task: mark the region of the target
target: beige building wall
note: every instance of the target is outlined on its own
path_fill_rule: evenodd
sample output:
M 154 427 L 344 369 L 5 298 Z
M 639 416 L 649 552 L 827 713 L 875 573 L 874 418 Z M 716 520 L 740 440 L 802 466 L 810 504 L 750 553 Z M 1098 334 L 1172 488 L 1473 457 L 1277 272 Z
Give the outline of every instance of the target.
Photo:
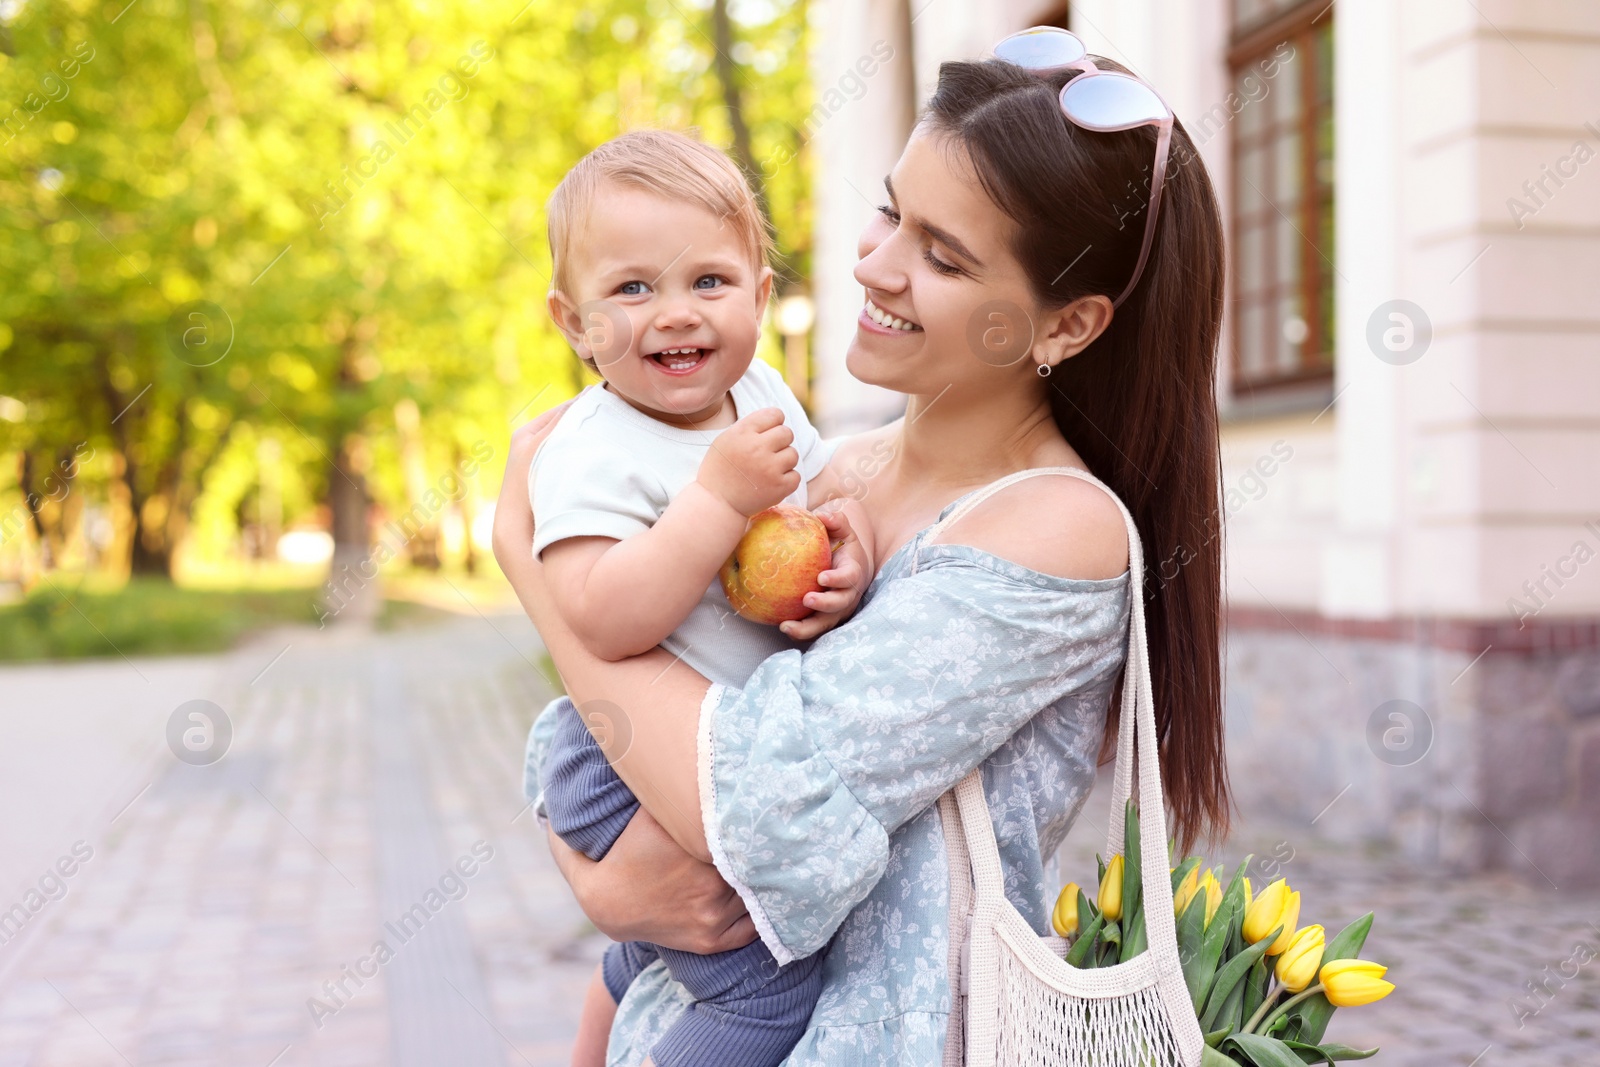
M 1600 4 L 1500 1 L 1455 11 L 1455 5 L 1406 5 L 1400 28 L 1407 81 L 1402 192 L 1406 218 L 1402 278 L 1434 319 L 1435 345 L 1408 373 L 1408 540 L 1397 556 L 1404 573 L 1395 580 L 1398 601 L 1451 614 L 1506 615 L 1513 597 L 1534 606 L 1522 583 L 1544 584 L 1542 616 L 1600 616 L 1600 564 L 1561 566 L 1572 574 L 1557 585 L 1542 576 L 1583 541 L 1600 557 L 1600 534 L 1584 525 L 1600 519 L 1600 476 L 1592 464 L 1600 445 L 1600 162 L 1600 19 Z

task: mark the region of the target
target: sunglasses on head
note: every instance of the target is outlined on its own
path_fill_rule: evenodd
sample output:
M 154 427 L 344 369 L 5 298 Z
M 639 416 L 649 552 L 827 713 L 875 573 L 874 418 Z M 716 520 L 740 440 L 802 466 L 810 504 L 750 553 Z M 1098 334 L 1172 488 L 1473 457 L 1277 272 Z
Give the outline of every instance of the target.
M 1038 72 L 1069 68 L 1084 72 L 1068 81 L 1059 94 L 1060 111 L 1075 125 L 1094 132 L 1117 132 L 1154 124 L 1158 134 L 1147 218 L 1137 263 L 1126 286 L 1112 304 L 1116 308 L 1128 297 L 1142 274 L 1152 244 L 1175 118 L 1173 112 L 1149 84 L 1131 74 L 1099 69 L 1089 57 L 1083 41 L 1071 32 L 1053 27 L 1035 27 L 1009 35 L 993 47 L 995 58 Z

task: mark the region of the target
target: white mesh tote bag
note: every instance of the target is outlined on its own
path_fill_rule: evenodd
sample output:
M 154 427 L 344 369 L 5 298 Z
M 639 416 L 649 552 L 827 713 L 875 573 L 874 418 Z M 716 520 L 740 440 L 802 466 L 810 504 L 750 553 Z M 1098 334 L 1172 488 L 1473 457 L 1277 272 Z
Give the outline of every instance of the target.
M 1177 944 L 1144 615 L 1142 549 L 1131 515 L 1103 483 L 1083 471 L 1063 466 L 1019 471 L 984 488 L 932 529 L 923 544 L 994 492 L 1023 478 L 1044 474 L 1063 474 L 1094 484 L 1116 499 L 1128 531 L 1131 615 L 1106 858 L 1123 851 L 1125 810 L 1132 784 L 1136 744 L 1139 790 L 1140 870 L 1148 944 L 1146 951 L 1113 966 L 1086 970 L 1065 962 L 1066 940 L 1037 934 L 1004 894 L 999 854 L 979 767 L 939 800 L 951 871 L 950 976 L 953 1003 L 944 1067 L 1197 1067 L 1204 1042 L 1183 974 Z

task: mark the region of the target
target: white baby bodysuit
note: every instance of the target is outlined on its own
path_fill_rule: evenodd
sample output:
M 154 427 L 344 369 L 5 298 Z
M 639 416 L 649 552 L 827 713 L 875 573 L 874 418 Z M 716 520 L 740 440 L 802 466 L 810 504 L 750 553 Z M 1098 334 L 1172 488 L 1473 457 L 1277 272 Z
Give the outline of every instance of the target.
M 679 491 L 693 481 L 711 442 L 722 430 L 693 430 L 666 425 L 644 414 L 598 383 L 580 392 L 536 454 L 530 472 L 530 493 L 537 518 L 533 550 L 536 558 L 547 545 L 570 537 L 597 536 L 622 539 L 651 527 Z M 741 687 L 763 659 L 777 651 L 799 647 L 774 626 L 753 623 L 734 614 L 716 579 L 684 622 L 662 645 L 712 682 Z M 833 446 L 822 441 L 777 370 L 756 359 L 731 389 L 738 419 L 767 406 L 781 409 L 799 455 L 800 485 L 783 503 L 806 507 L 808 482 L 825 467 Z

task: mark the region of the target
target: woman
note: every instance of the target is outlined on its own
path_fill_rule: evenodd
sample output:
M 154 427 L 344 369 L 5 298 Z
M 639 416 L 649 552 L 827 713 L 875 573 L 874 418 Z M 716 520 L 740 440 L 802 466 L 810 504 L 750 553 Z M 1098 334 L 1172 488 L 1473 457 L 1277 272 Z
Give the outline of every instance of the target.
M 1147 559 L 1165 564 L 1145 595 L 1167 797 L 1181 848 L 1226 829 L 1228 798 L 1222 755 L 1219 662 L 1218 453 L 1212 370 L 1221 308 L 1221 231 L 1211 186 L 1187 136 L 1177 128 L 1148 263 L 1121 307 L 1112 304 L 1136 272 L 1146 204 L 1127 201 L 1147 187 L 1156 131 L 1088 132 L 1064 120 L 1056 96 L 1072 71 L 1040 74 L 993 60 L 943 65 L 937 92 L 886 183 L 888 200 L 861 236 L 856 274 L 868 297 L 846 364 L 857 378 L 908 394 L 906 417 L 841 443 L 833 467 L 868 479 L 860 501 L 876 539 L 878 572 L 854 618 L 801 652 L 771 656 L 740 691 L 712 685 L 659 650 L 618 664 L 592 659 L 555 616 L 531 554 L 525 471 L 549 419 L 516 433 L 495 521 L 496 554 L 547 644 L 574 701 L 607 700 L 627 726 L 601 739 L 609 759 L 646 808 L 599 864 L 550 842 L 584 909 L 606 933 L 710 953 L 762 938 L 780 962 L 826 948 L 825 990 L 791 1064 L 938 1064 L 950 1021 L 946 864 L 936 797 L 981 764 L 1012 903 L 1044 934 L 1052 890 L 1044 869 L 1085 800 L 1115 727 L 1106 714 L 1126 648 L 1127 543 L 1116 504 L 1090 483 L 1050 474 L 993 484 L 1013 472 L 1073 466 L 1103 478 L 1134 515 Z M 657 965 L 632 984 L 611 1028 L 610 1063 L 636 1065 L 686 1000 Z M 982 501 L 932 538 L 928 529 L 962 501 Z M 536 724 L 529 760 L 536 767 L 542 741 Z

